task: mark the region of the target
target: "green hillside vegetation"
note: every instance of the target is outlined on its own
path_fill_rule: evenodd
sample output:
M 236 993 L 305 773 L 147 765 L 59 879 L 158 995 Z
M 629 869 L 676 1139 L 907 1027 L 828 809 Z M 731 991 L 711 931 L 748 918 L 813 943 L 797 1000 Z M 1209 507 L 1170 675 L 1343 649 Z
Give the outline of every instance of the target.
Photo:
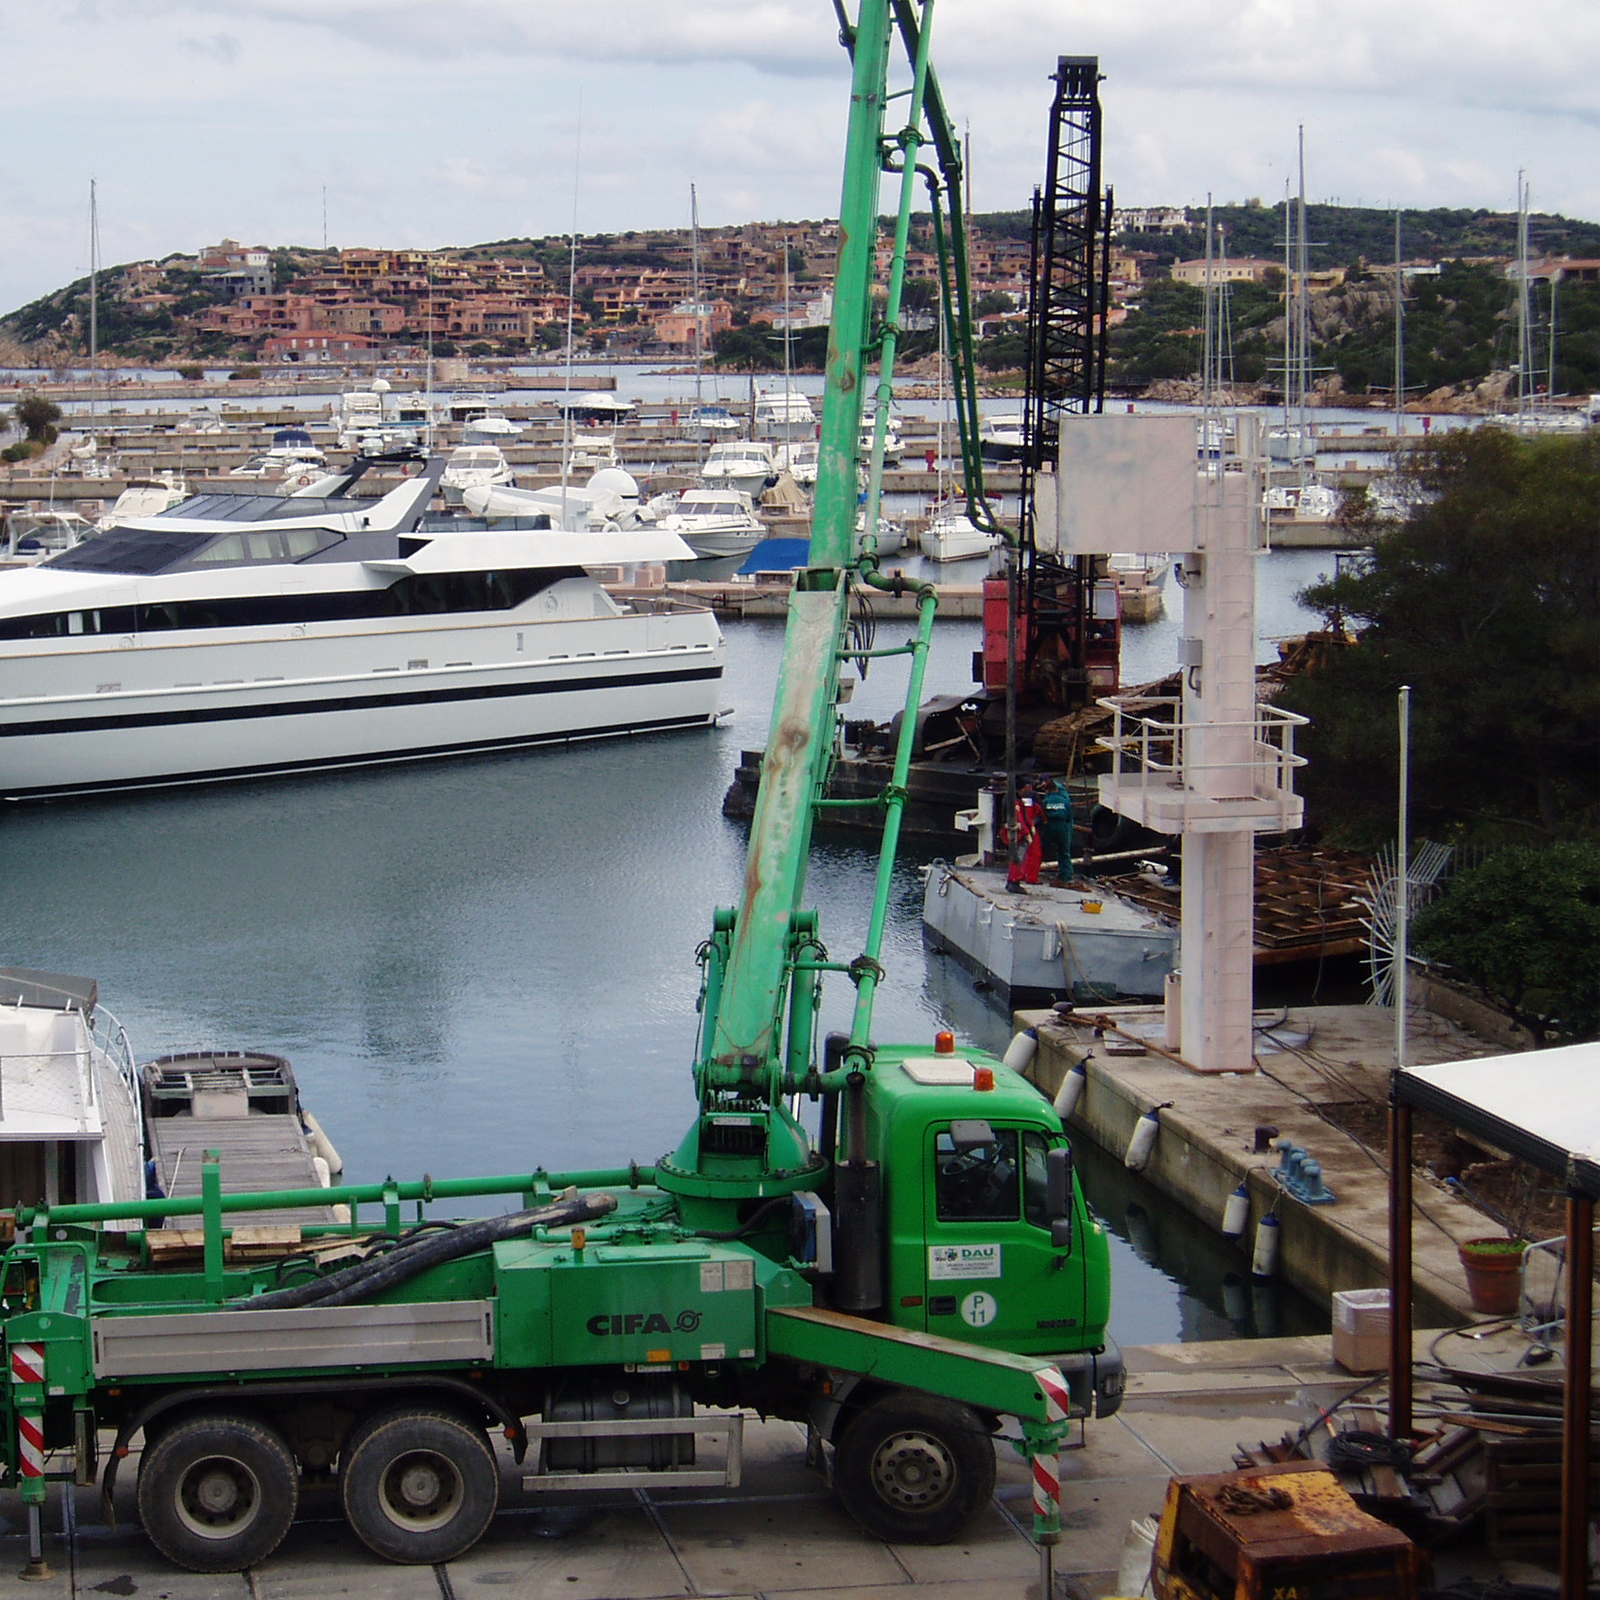
M 1415 277 L 1407 284 L 1404 329 L 1406 386 L 1412 399 L 1450 386 L 1470 386 L 1513 366 L 1516 341 L 1514 291 L 1499 265 L 1450 260 L 1436 277 Z M 1358 269 L 1340 288 L 1312 297 L 1314 382 L 1353 396 L 1391 395 L 1393 379 L 1394 310 L 1392 282 Z M 1139 308 L 1112 336 L 1108 380 L 1119 387 L 1140 388 L 1158 380 L 1195 380 L 1202 363 L 1203 298 L 1199 289 L 1160 278 L 1146 285 Z M 1284 322 L 1281 273 L 1267 283 L 1229 288 L 1232 359 L 1236 382 L 1280 392 Z M 1583 394 L 1600 390 L 1600 283 L 1566 283 L 1556 291 L 1556 394 Z M 1545 387 L 1551 299 L 1547 286 L 1534 285 L 1534 348 L 1539 387 Z

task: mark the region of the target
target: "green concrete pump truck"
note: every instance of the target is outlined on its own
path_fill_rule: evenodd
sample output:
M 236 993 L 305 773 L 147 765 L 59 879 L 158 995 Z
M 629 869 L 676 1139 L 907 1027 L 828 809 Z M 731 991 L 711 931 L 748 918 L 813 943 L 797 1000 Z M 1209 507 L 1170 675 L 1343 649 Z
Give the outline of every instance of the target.
M 206 1156 L 199 1198 L 18 1209 L 0 1276 L 7 1381 L 0 1407 L 0 1465 L 27 1507 L 32 1561 L 42 1564 L 40 1510 L 51 1479 L 99 1482 L 108 1520 L 120 1463 L 140 1439 L 136 1502 L 147 1534 L 170 1560 L 197 1571 L 241 1570 L 269 1555 L 291 1525 L 303 1481 L 336 1481 L 350 1526 L 375 1553 L 401 1563 L 446 1562 L 478 1540 L 497 1506 L 499 1432 L 535 1488 L 736 1481 L 744 1410 L 802 1423 L 849 1511 L 872 1532 L 897 1541 L 950 1540 L 990 1499 L 1001 1431 L 1033 1464 L 1035 1533 L 1045 1546 L 1059 1534 L 1059 1455 L 1089 1414 L 1109 1415 L 1122 1397 L 1121 1359 L 1108 1337 L 1108 1243 L 1085 1209 L 1060 1121 L 1045 1098 L 1003 1063 L 953 1044 L 877 1044 L 871 1026 L 899 824 L 937 596 L 921 585 L 914 638 L 882 650 L 850 633 L 853 591 L 904 586 L 878 569 L 874 535 L 913 197 L 920 177 L 932 195 L 975 516 L 988 518 L 977 454 L 958 146 L 927 59 L 932 0 L 862 0 L 853 22 L 837 3 L 854 79 L 811 551 L 796 579 L 740 906 L 718 911 L 702 949 L 696 1117 L 678 1148 L 653 1166 L 270 1193 L 225 1193 L 219 1160 Z M 909 686 L 892 780 L 878 800 L 884 838 L 864 953 L 847 963 L 831 960 L 803 898 L 810 840 L 837 747 L 842 663 L 868 655 L 907 657 Z M 243 1249 L 238 1213 L 344 1204 L 350 1220 L 304 1227 L 274 1255 Z M 874 317 L 880 175 L 901 176 L 887 296 Z M 832 973 L 853 982 L 851 1026 L 819 1040 L 822 983 Z M 474 1222 L 430 1220 L 427 1208 L 498 1195 L 518 1208 Z M 869 364 L 876 361 L 876 448 L 858 464 Z M 189 1258 L 169 1254 L 170 1224 L 199 1216 Z M 815 1137 L 800 1118 L 807 1100 L 819 1105 Z

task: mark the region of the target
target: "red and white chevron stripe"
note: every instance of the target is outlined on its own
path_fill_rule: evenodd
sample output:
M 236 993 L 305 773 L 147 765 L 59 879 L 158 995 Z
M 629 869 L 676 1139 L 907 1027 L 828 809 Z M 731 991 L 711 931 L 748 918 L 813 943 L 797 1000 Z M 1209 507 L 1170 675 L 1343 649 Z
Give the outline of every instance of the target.
M 1036 1373 L 1036 1379 L 1047 1403 L 1047 1420 L 1053 1423 L 1066 1421 L 1070 1414 L 1070 1393 L 1056 1368 L 1046 1368 Z
M 19 1469 L 22 1478 L 41 1478 L 44 1473 L 45 1441 L 41 1417 L 25 1413 L 18 1416 L 18 1431 L 20 1447 Z
M 42 1345 L 19 1343 L 11 1346 L 12 1382 L 22 1384 L 44 1382 L 44 1353 Z
M 1037 1536 L 1053 1538 L 1059 1526 L 1060 1504 L 1060 1468 L 1059 1451 L 1053 1450 L 1035 1450 L 1032 1457 L 1033 1481 L 1033 1505 Z M 1035 1377 L 1046 1403 L 1046 1421 L 1053 1424 L 1065 1423 L 1070 1415 L 1070 1394 L 1055 1367 L 1036 1371 Z

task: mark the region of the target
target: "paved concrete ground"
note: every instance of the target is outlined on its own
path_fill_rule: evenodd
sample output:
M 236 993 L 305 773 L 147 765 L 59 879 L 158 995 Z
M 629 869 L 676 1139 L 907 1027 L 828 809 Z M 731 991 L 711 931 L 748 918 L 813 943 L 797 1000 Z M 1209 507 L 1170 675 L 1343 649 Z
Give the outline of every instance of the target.
M 1030 1477 L 1023 1462 L 1002 1447 L 996 1501 L 966 1538 L 940 1547 L 888 1545 L 862 1532 L 804 1463 L 804 1432 L 790 1423 L 749 1425 L 744 1482 L 737 1491 L 676 1490 L 545 1497 L 523 1491 L 520 1471 L 506 1460 L 501 1511 L 485 1540 L 463 1558 L 440 1568 L 397 1568 L 373 1558 L 345 1528 L 331 1492 L 306 1497 L 289 1538 L 266 1563 L 246 1574 L 203 1578 L 172 1569 L 143 1538 L 132 1507 L 133 1470 L 121 1476 L 116 1533 L 102 1525 L 97 1490 L 73 1493 L 65 1530 L 59 1490 L 48 1511 L 50 1581 L 26 1586 L 15 1579 L 26 1553 L 16 1498 L 7 1495 L 0 1537 L 0 1595 L 21 1600 L 83 1600 L 104 1594 L 166 1600 L 544 1600 L 666 1600 L 670 1597 L 779 1597 L 802 1600 L 1041 1600 L 1038 1555 L 1027 1534 L 1031 1518 Z M 1130 1520 L 1159 1510 L 1170 1474 L 1227 1469 L 1236 1447 L 1298 1431 L 1360 1382 L 1330 1363 L 1328 1338 L 1156 1346 L 1129 1352 L 1129 1396 L 1119 1416 L 1090 1426 L 1086 1447 L 1064 1457 L 1064 1541 L 1056 1551 L 1056 1600 L 1096 1600 L 1111 1594 Z M 1551 1582 L 1551 1573 L 1496 1564 L 1470 1548 L 1440 1562 L 1439 1577 L 1507 1575 Z

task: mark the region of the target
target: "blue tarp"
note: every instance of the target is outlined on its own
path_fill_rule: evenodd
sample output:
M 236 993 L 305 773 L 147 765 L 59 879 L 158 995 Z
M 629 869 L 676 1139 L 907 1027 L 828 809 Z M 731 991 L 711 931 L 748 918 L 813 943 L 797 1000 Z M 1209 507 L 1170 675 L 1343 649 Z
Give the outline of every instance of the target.
M 792 570 L 806 565 L 809 560 L 809 540 L 796 538 L 775 538 L 764 540 L 753 549 L 742 566 L 738 570 L 738 574 L 746 575 L 761 572 Z

